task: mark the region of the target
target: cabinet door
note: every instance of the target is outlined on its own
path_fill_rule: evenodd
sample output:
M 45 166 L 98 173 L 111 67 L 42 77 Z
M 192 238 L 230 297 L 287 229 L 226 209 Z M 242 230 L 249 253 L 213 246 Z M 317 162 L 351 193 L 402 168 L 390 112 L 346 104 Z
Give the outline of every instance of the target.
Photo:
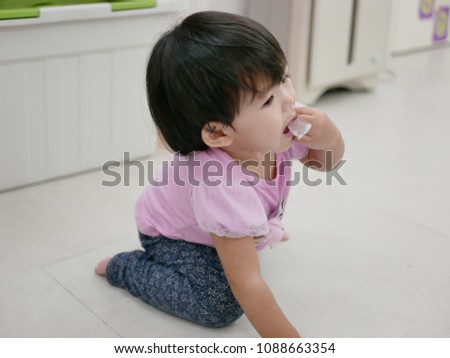
M 313 4 L 310 46 L 309 73 L 309 86 L 316 87 L 326 86 L 332 83 L 340 81 L 346 77 L 351 32 L 353 0 L 313 0 Z
M 352 61 L 349 65 L 349 73 L 351 77 L 369 76 L 375 74 L 385 66 L 387 58 L 389 54 L 389 44 L 391 25 L 393 4 L 392 0 L 358 0 L 357 3 L 353 49 Z
M 388 0 L 315 0 L 311 30 L 311 47 L 309 63 L 309 87 L 318 87 L 344 83 L 359 77 L 369 76 L 377 72 L 384 65 L 387 54 L 392 2 Z

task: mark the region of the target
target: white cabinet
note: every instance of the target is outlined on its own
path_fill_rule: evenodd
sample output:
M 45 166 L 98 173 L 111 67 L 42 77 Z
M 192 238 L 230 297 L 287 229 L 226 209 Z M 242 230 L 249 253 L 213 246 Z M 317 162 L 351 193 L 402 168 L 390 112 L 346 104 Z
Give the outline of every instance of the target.
M 178 12 L 188 9 L 185 0 L 159 0 L 154 9 L 112 12 L 109 3 L 74 6 L 66 6 L 42 8 L 40 17 L 31 19 L 0 20 L 0 191 L 49 179 L 100 167 L 108 160 L 124 161 L 126 151 L 133 158 L 149 155 L 154 149 L 156 141 L 156 132 L 153 127 L 146 101 L 145 86 L 145 76 L 146 62 L 154 40 L 171 25 Z
M 279 40 L 288 58 L 289 66 L 297 93 L 297 98 L 300 102 L 311 104 L 327 89 L 338 86 L 352 88 L 372 88 L 376 83 L 378 74 L 383 68 L 387 59 L 392 8 L 392 0 L 280 0 L 275 2 L 270 0 L 249 0 L 248 15 L 259 21 L 269 28 Z

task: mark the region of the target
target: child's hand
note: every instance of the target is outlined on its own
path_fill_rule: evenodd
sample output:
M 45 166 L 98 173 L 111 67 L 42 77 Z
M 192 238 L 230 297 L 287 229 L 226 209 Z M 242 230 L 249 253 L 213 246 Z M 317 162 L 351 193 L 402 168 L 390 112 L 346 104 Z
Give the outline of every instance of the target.
M 332 149 L 336 141 L 340 137 L 340 133 L 338 129 L 328 116 L 328 115 L 314 108 L 304 106 L 306 107 L 301 107 L 295 108 L 296 113 L 311 124 L 312 126 L 308 133 L 298 140 L 307 146 L 311 149 L 322 150 Z

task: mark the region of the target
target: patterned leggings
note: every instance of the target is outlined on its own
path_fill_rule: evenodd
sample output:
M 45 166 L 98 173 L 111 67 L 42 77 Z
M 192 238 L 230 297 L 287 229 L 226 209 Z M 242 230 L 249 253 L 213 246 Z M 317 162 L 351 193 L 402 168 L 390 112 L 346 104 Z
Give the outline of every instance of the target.
M 106 271 L 106 278 L 111 285 L 124 289 L 153 306 L 161 310 L 208 327 L 218 328 L 226 326 L 238 319 L 244 313 L 233 295 L 225 275 L 216 250 L 210 247 L 179 240 L 170 239 L 162 236 L 154 237 L 147 236 L 139 233 L 140 241 L 145 251 L 139 250 L 121 253 L 115 256 L 109 261 Z

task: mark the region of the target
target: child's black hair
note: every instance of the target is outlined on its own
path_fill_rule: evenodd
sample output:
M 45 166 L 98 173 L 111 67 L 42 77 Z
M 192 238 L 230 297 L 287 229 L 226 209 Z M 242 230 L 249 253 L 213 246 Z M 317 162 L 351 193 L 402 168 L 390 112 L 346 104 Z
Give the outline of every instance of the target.
M 149 105 L 152 117 L 161 135 L 172 150 L 183 154 L 208 149 L 207 145 L 203 142 L 201 135 L 202 128 L 210 121 L 216 121 L 232 127 L 232 121 L 239 112 L 243 95 L 250 93 L 254 96 L 281 82 L 284 76 L 287 62 L 284 54 L 275 38 L 264 26 L 248 18 L 228 13 L 208 11 L 192 14 L 172 29 L 162 35 L 155 45 L 148 63 L 146 80 Z M 261 82 L 266 85 L 261 89 Z

